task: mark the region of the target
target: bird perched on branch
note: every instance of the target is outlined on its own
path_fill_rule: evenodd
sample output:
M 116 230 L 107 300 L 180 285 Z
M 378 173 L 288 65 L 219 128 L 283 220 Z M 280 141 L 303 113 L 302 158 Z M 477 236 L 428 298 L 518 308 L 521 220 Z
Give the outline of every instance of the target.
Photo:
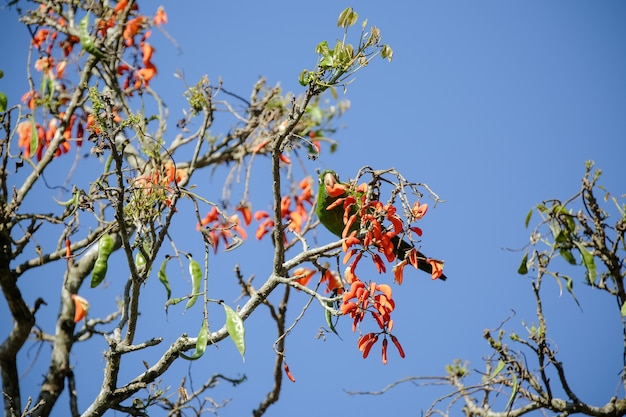
M 331 170 L 324 170 L 319 177 L 319 188 L 317 202 L 316 213 L 320 221 L 331 233 L 343 238 L 347 237 L 350 233 L 359 230 L 362 226 L 359 202 L 363 200 L 364 191 L 353 188 L 348 184 L 340 182 L 337 173 Z M 437 271 L 433 275 L 433 263 L 440 272 L 443 262 L 428 258 L 414 247 L 411 243 L 404 240 L 397 234 L 392 234 L 390 241 L 393 246 L 389 248 L 398 260 L 402 261 L 411 257 L 411 263 L 419 269 L 433 276 L 433 279 L 438 278 L 446 281 L 446 275 Z M 343 204 L 349 196 L 354 198 L 354 204 Z M 346 231 L 346 223 L 350 225 Z M 346 214 L 346 205 L 349 209 Z

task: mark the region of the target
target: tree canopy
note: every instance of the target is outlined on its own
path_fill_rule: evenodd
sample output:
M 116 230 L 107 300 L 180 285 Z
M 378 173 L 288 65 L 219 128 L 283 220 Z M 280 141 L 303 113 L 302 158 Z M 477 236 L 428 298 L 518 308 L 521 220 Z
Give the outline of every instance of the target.
M 178 47 L 168 30 L 168 8 L 123 0 L 116 2 L 9 2 L 31 37 L 26 72 L 29 87 L 19 102 L 9 100 L 0 87 L 0 118 L 3 130 L 0 193 L 2 199 L 0 285 L 11 322 L 0 334 L 0 365 L 5 416 L 54 415 L 60 408 L 74 415 L 102 415 L 111 411 L 129 415 L 195 415 L 214 413 L 229 405 L 209 396 L 218 384 L 236 386 L 248 382 L 246 374 L 226 375 L 207 357 L 243 360 L 265 347 L 264 365 L 270 383 L 253 392 L 258 402 L 251 414 L 264 415 L 278 400 L 286 382 L 299 379 L 291 359 L 290 336 L 312 322 L 316 339 L 340 338 L 353 347 L 353 355 L 385 364 L 407 357 L 402 341 L 411 337 L 410 323 L 394 319 L 411 289 L 402 284 L 407 274 L 418 275 L 426 285 L 453 285 L 455 278 L 443 266 L 455 253 L 432 253 L 428 245 L 432 230 L 421 220 L 447 199 L 427 183 L 392 167 L 376 167 L 374 157 L 356 171 L 330 175 L 321 160 L 336 152 L 350 152 L 335 138 L 349 105 L 350 91 L 369 87 L 355 82 L 357 75 L 394 58 L 394 49 L 383 41 L 382 31 L 350 7 L 340 12 L 334 33 L 331 22 L 317 26 L 328 40 L 320 40 L 297 78 L 301 90 L 292 94 L 260 77 L 246 92 L 208 75 L 189 80 L 181 69 L 176 75 L 186 107 L 172 110 L 163 91 L 153 88 L 161 67 L 153 41 L 157 36 Z M 568 365 L 563 363 L 542 302 L 552 283 L 578 306 L 578 294 L 593 288 L 616 305 L 612 331 L 625 333 L 624 252 L 625 208 L 622 196 L 614 197 L 600 185 L 600 173 L 588 162 L 580 191 L 566 200 L 546 200 L 525 217 L 531 243 L 523 249 L 518 273 L 529 277 L 537 317 L 509 331 L 510 319 L 483 334 L 489 350 L 483 369 L 459 359 L 445 366 L 446 374 L 438 377 L 407 377 L 382 391 L 409 381 L 424 385 L 445 385 L 448 390 L 423 412 L 427 415 L 521 415 L 541 410 L 559 415 L 582 414 L 600 416 L 625 415 L 622 369 L 615 369 L 617 392 L 606 404 L 589 404 L 568 379 Z M 21 382 L 20 355 L 26 355 L 41 374 L 39 387 L 26 386 Z M 102 372 L 85 374 L 85 362 L 101 361 Z M 341 359 L 322 368 L 332 379 L 340 369 Z M 323 225 L 336 235 L 334 240 L 324 238 Z M 587 286 L 573 290 L 582 275 Z M 231 266 L 228 275 L 215 264 Z

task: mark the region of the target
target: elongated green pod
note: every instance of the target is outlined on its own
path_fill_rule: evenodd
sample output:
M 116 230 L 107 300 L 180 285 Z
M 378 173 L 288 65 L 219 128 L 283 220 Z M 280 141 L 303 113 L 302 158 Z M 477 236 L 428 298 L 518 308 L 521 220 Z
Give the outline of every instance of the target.
M 82 48 L 87 52 L 101 59 L 107 56 L 96 47 L 94 39 L 90 36 L 89 31 L 89 27 L 90 13 L 88 12 L 81 20 L 79 24 L 79 37 L 81 44 Z
M 105 278 L 108 267 L 108 259 L 114 248 L 114 240 L 112 236 L 108 234 L 104 234 L 100 239 L 98 247 L 98 256 L 96 260 L 92 271 L 91 288 L 97 287 Z
M 159 280 L 163 285 L 165 288 L 168 301 L 171 297 L 171 290 L 168 279 L 166 271 L 167 264 L 171 258 L 168 255 L 162 263 L 158 272 L 158 276 Z
M 223 307 L 225 311 L 226 317 L 226 322 L 227 330 L 236 347 L 243 359 L 244 359 L 245 349 L 245 330 L 244 326 L 243 321 L 239 315 L 229 306 L 223 302 L 222 303 Z
M 193 306 L 196 302 L 199 295 L 202 279 L 202 270 L 199 263 L 193 259 L 194 258 L 189 257 L 189 271 L 192 281 L 192 290 L 191 297 L 185 307 L 186 310 Z
M 183 358 L 187 360 L 195 360 L 203 356 L 207 346 L 208 342 L 208 324 L 206 319 L 203 320 L 199 333 L 197 337 L 196 346 L 195 352 L 190 356 L 186 355 L 179 351 L 179 355 Z

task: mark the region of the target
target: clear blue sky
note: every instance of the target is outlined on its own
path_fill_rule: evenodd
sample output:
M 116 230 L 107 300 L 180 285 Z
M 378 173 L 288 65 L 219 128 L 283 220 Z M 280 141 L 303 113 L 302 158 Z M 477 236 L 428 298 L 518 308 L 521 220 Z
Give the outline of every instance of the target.
M 156 30 L 151 39 L 156 48 L 154 61 L 160 71 L 152 86 L 161 92 L 170 108 L 173 123 L 181 116 L 183 84 L 172 75 L 177 68 L 183 70 L 190 85 L 205 73 L 215 82 L 221 75 L 225 87 L 246 97 L 258 76 L 266 76 L 271 85 L 280 82 L 285 91 L 302 91 L 296 80 L 301 70 L 315 64 L 315 44 L 342 36 L 335 24 L 338 13 L 349 5 L 382 30 L 383 40 L 395 49 L 392 64 L 377 60 L 358 75 L 345 96 L 353 104 L 335 138 L 341 141 L 338 153 L 321 155 L 316 167 L 336 169 L 343 178 L 353 176 L 363 164 L 379 169 L 395 167 L 408 178 L 427 183 L 447 202 L 430 211 L 422 223 L 424 252 L 445 259 L 448 282 L 432 282 L 416 272 L 409 272 L 402 287 L 394 289 L 398 307 L 395 329 L 408 355 L 403 361 L 392 351 L 389 364 L 383 367 L 377 354 L 361 360 L 347 319 L 338 327 L 344 341 L 329 336 L 326 342 L 314 338 L 318 327 L 324 324 L 323 314 L 314 307 L 288 339 L 287 359 L 298 382 L 286 383 L 279 403 L 270 409 L 267 416 L 336 414 L 373 415 L 389 411 L 398 416 L 419 415 L 441 391 L 420 390 L 406 384 L 381 397 L 350 397 L 343 390 L 377 390 L 398 379 L 412 375 L 443 375 L 445 365 L 457 358 L 468 359 L 472 366 L 482 370 L 481 358 L 490 352 L 481 335 L 484 328 L 495 328 L 514 310 L 518 312 L 509 325 L 519 330 L 523 321 L 533 322 L 534 308 L 529 280 L 515 273 L 522 254 L 502 249 L 522 247 L 529 241 L 523 218 L 532 206 L 543 199 L 569 197 L 578 190 L 586 160 L 593 160 L 604 172 L 602 183 L 617 196 L 625 193 L 626 163 L 626 3 L 619 1 L 525 1 L 373 2 L 351 3 L 343 1 L 294 2 L 286 1 L 230 2 L 163 2 L 170 21 L 165 30 L 181 45 L 179 51 Z M 614 305 L 583 285 L 582 268 L 574 278 L 582 312 L 568 296 L 559 297 L 557 285 L 548 285 L 545 302 L 548 324 L 574 388 L 582 399 L 601 406 L 615 393 L 620 365 L 620 326 Z M 271 386 L 272 345 L 276 330 L 267 327 L 267 313 L 261 309 L 246 322 L 248 351 L 244 365 L 228 340 L 191 366 L 196 387 L 214 371 L 227 375 L 248 374 L 248 381 L 233 391 L 224 384 L 208 395 L 219 402 L 233 398 L 220 416 L 247 415 Z M 15 22 L 14 11 L 0 11 L 5 40 L 8 32 L 12 41 L 0 44 L 4 75 L 0 87 L 15 102 L 27 88 L 23 67 L 29 34 Z M 252 240 L 246 249 L 211 258 L 214 294 L 235 304 L 236 289 L 219 281 L 232 282 L 232 263 L 240 261 L 259 284 L 271 269 L 270 253 Z M 155 278 L 145 289 L 154 292 L 154 307 L 146 312 L 141 331 L 146 339 L 167 332 L 164 347 L 183 331 L 194 335 L 200 322 L 199 309 L 183 315 L 171 310 L 169 321 L 164 324 L 162 309 L 163 292 Z M 105 348 L 103 341 L 78 346 L 71 359 L 79 371 L 79 389 L 93 396 L 104 364 L 99 355 Z M 107 290 L 81 290 L 91 300 L 95 314 L 109 312 L 121 287 L 113 283 Z M 25 395 L 35 395 L 49 352 L 46 346 L 24 381 Z M 29 276 L 24 291 L 30 300 L 37 298 L 41 277 Z M 174 388 L 188 369 L 185 362 L 165 382 Z M 24 372 L 36 354 L 35 347 L 21 354 L 20 371 Z M 44 326 L 52 332 L 57 302 L 51 300 Z M 261 207 L 270 202 L 269 188 L 252 191 Z M 123 369 L 133 375 L 151 355 L 138 354 L 138 367 L 130 363 Z M 304 302 L 303 296 L 290 310 L 292 320 Z M 144 0 L 141 11 L 150 15 L 153 10 Z M 0 322 L 0 335 L 6 335 L 7 321 Z M 320 235 L 320 243 L 331 242 L 331 235 Z M 62 399 L 56 411 L 66 410 L 67 402 Z M 6 305 L 0 302 L 0 314 L 5 317 Z M 214 329 L 221 325 L 217 309 Z M 57 277 L 50 288 L 60 287 Z M 200 254 L 199 241 L 192 251 Z M 81 397 L 82 408 L 90 400 Z M 82 373 L 88 367 L 93 377 Z

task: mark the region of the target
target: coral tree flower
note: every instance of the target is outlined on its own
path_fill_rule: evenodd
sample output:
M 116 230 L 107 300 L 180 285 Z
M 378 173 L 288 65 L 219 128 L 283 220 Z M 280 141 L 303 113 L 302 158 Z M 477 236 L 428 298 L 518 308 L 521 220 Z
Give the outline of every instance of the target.
M 74 322 L 77 323 L 83 319 L 86 315 L 89 308 L 89 302 L 84 298 L 76 294 L 72 294 L 70 298 L 74 301 L 75 307 L 75 311 Z

